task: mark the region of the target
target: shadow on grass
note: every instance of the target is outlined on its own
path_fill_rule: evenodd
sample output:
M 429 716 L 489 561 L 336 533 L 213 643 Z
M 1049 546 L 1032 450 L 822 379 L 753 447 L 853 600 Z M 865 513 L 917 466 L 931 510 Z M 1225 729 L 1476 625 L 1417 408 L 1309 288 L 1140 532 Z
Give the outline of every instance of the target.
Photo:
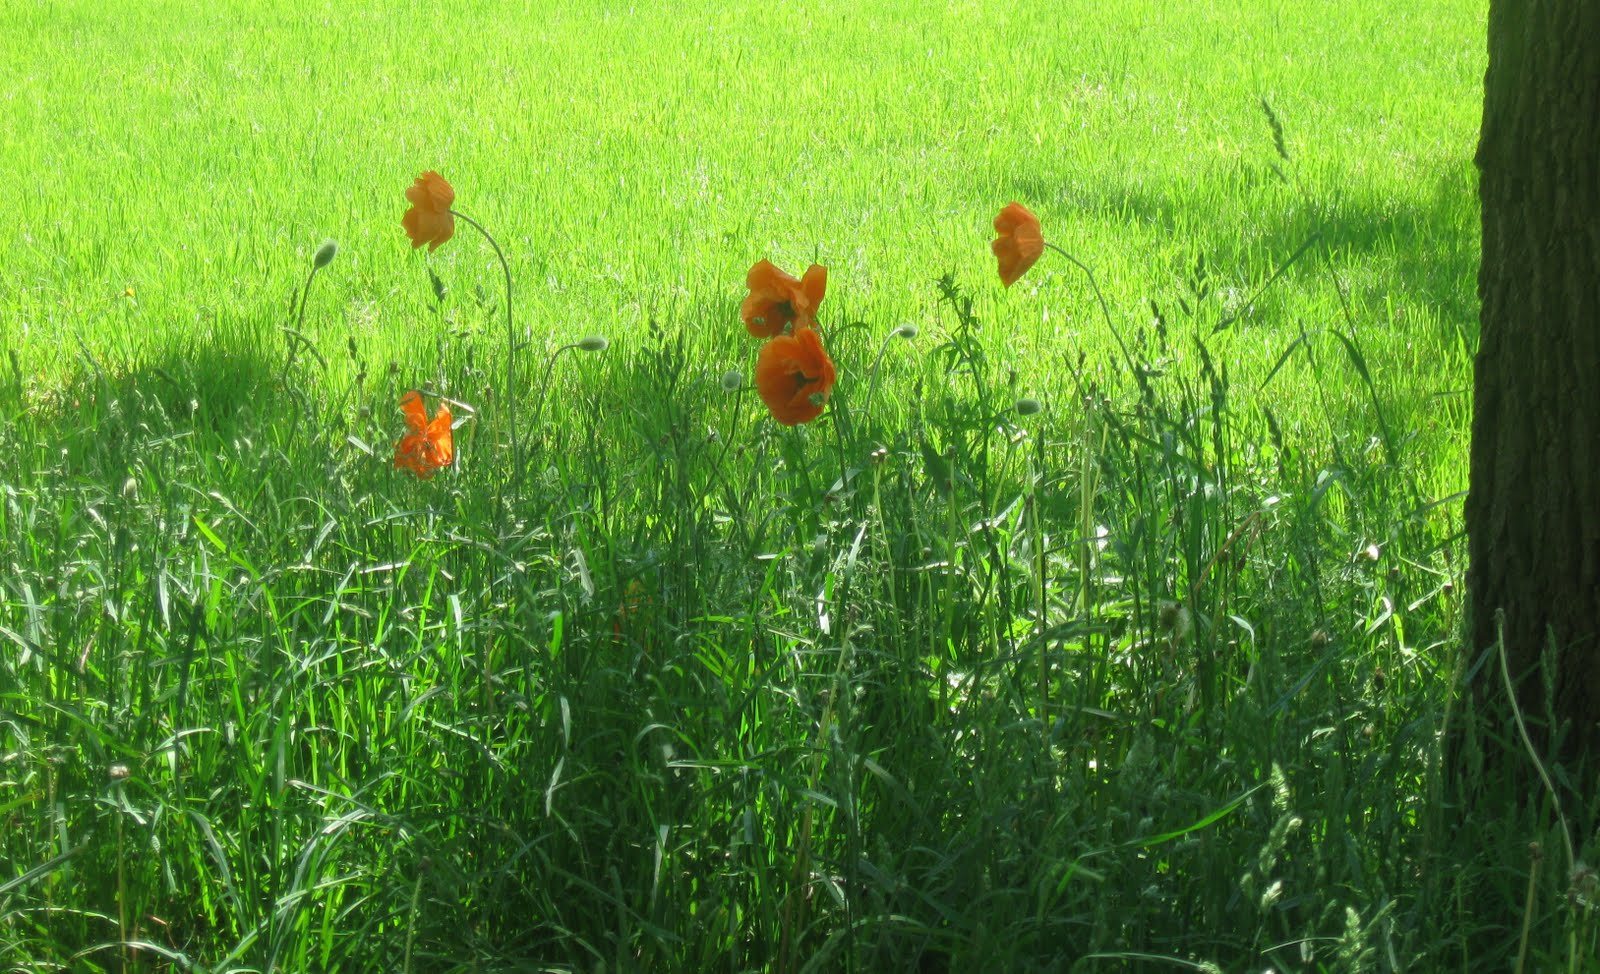
M 1479 257 L 1474 186 L 1469 161 L 1434 175 L 1431 184 L 1418 185 L 1410 198 L 1383 198 L 1357 191 L 1319 195 L 1316 189 L 1299 189 L 1273 167 L 1245 161 L 1213 167 L 1185 187 L 1165 187 L 1133 180 L 1068 186 L 1036 179 L 1008 180 L 1013 194 L 1065 212 L 1080 211 L 1143 226 L 1192 246 L 1216 272 L 1261 282 L 1315 235 L 1317 241 L 1290 274 L 1299 278 L 1328 264 L 1367 280 L 1361 290 L 1434 309 L 1440 318 L 1475 342 L 1477 314 L 1475 280 Z M 1255 207 L 1246 213 L 1213 205 L 1222 200 L 1251 200 Z M 1094 254 L 1079 254 L 1092 264 Z
M 125 476 L 142 453 L 156 440 L 197 437 L 220 444 L 257 434 L 292 399 L 283 386 L 284 349 L 271 341 L 273 331 L 258 321 L 219 321 L 190 341 L 157 343 L 146 358 L 113 360 L 82 352 L 83 366 L 65 386 L 30 398 L 19 380 L 4 395 L 16 413 L 16 429 L 23 442 L 39 446 L 46 463 L 58 464 L 72 476 L 111 480 Z

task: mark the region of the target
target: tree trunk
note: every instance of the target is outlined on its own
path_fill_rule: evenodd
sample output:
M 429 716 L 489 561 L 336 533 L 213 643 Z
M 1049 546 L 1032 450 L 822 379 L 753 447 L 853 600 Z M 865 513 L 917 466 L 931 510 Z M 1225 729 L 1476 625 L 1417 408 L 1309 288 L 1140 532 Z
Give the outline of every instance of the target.
M 1593 0 L 1490 0 L 1484 113 L 1477 159 L 1482 209 L 1481 334 L 1476 363 L 1469 494 L 1466 504 L 1473 642 L 1478 652 L 1495 645 L 1502 611 L 1506 658 L 1537 748 L 1572 769 L 1587 754 L 1591 770 L 1600 755 L 1600 2 Z M 1520 747 L 1520 737 L 1509 723 L 1498 659 L 1491 657 L 1474 678 L 1474 690 L 1492 724 L 1485 729 Z M 1554 648 L 1554 673 L 1541 669 L 1547 645 Z M 1553 709 L 1558 727 L 1541 719 Z

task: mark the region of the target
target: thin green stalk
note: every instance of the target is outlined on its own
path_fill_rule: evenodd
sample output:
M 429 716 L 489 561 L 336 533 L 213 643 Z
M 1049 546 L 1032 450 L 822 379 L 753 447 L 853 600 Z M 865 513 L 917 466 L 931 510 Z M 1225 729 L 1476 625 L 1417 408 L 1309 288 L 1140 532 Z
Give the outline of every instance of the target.
M 549 357 L 536 402 L 533 426 L 537 430 L 540 424 L 548 390 L 549 379 L 554 370 L 556 359 L 564 352 L 575 349 L 593 352 L 603 351 L 609 344 L 605 338 L 597 335 L 590 335 L 576 342 L 563 345 L 554 350 Z
M 1536 841 L 1529 845 L 1530 861 L 1530 869 L 1525 899 L 1524 914 L 1516 964 L 1514 970 L 1515 974 L 1521 974 L 1525 969 L 1526 958 L 1536 899 L 1537 881 L 1543 857 L 1542 848 Z
M 548 388 L 549 381 L 554 369 L 555 362 L 562 353 L 579 347 L 577 343 L 569 343 L 554 350 L 547 361 L 546 369 L 541 381 L 539 393 L 536 399 L 536 408 L 532 425 L 537 430 L 542 419 L 542 414 Z
M 410 974 L 412 967 L 412 960 L 416 927 L 418 919 L 421 892 L 425 868 L 428 861 L 424 860 L 414 881 L 406 931 L 403 954 L 402 970 L 403 974 Z
M 516 419 L 516 397 L 514 393 L 516 348 L 513 320 L 513 296 L 512 279 L 509 265 L 499 244 L 483 225 L 452 208 L 449 213 L 476 229 L 489 243 L 497 256 L 504 275 L 506 295 L 505 309 L 507 340 L 506 379 L 501 395 L 505 407 L 510 439 L 512 462 L 510 481 L 514 488 L 522 469 Z
M 1041 430 L 1036 435 L 1036 453 L 1029 475 L 1032 539 L 1035 562 L 1035 573 L 1034 595 L 1037 615 L 1036 626 L 1038 642 L 1038 707 L 1045 741 L 1048 745 L 1052 727 L 1048 715 L 1048 689 L 1049 685 L 1047 625 L 1046 580 L 1047 563 L 1039 486 L 1045 474 L 1045 438 Z
M 1560 802 L 1560 797 L 1538 756 L 1530 736 L 1527 731 L 1522 713 L 1516 698 L 1514 687 L 1510 676 L 1503 638 L 1503 610 L 1496 612 L 1497 632 L 1497 647 L 1501 674 L 1516 725 L 1525 748 L 1539 776 L 1549 793 L 1559 821 L 1566 855 L 1566 862 L 1569 873 L 1575 863 L 1575 853 L 1570 835 L 1570 830 Z
M 1117 343 L 1130 369 L 1137 371 L 1137 364 L 1130 351 L 1113 322 L 1107 302 L 1091 269 L 1068 251 L 1046 240 L 1045 246 L 1059 254 L 1080 269 L 1087 277 L 1101 309 L 1107 328 Z
M 299 344 L 304 344 L 326 370 L 326 363 L 309 340 L 305 337 L 303 325 L 308 297 L 310 288 L 319 271 L 331 262 L 338 249 L 335 241 L 327 240 L 319 246 L 313 257 L 313 264 L 304 284 L 294 309 L 296 323 L 292 329 L 286 329 L 290 341 L 289 354 L 284 368 L 283 381 L 287 382 L 287 374 L 295 359 Z
M 865 404 L 864 414 L 870 417 L 877 390 L 880 364 L 892 339 L 897 337 L 909 341 L 917 336 L 917 329 L 915 325 L 909 324 L 904 324 L 895 328 L 885 337 L 874 359 L 869 376 L 869 389 Z

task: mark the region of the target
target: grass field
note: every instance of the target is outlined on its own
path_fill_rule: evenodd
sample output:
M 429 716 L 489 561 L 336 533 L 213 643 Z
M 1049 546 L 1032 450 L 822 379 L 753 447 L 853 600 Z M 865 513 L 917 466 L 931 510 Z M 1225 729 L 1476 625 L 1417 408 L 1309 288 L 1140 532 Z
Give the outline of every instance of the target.
M 1526 931 L 1532 970 L 1585 970 L 1596 934 L 1554 865 L 1528 879 L 1533 822 L 1465 837 L 1500 863 L 1470 878 L 1516 907 L 1489 931 L 1463 919 L 1462 830 L 1439 786 L 1438 735 L 1453 714 L 1478 230 L 1472 155 L 1482 98 L 1484 3 L 1263 3 L 855 2 L 568 4 L 66 3 L 0 7 L 0 147 L 14 190 L 0 310 L 0 966 L 21 971 L 1384 971 L 1508 969 Z M 794 429 L 775 425 L 750 385 L 758 347 L 739 320 L 747 270 L 758 260 L 829 268 L 818 324 L 840 376 L 823 416 Z M 506 296 L 495 252 L 466 224 L 437 252 L 414 251 L 399 225 L 408 185 L 437 169 L 508 257 L 519 365 L 506 395 Z M 427 482 L 392 469 L 407 390 L 452 402 L 457 462 Z M 1020 200 L 1099 283 L 1054 252 L 1005 290 L 988 247 L 996 211 Z M 295 307 L 321 242 L 339 246 Z

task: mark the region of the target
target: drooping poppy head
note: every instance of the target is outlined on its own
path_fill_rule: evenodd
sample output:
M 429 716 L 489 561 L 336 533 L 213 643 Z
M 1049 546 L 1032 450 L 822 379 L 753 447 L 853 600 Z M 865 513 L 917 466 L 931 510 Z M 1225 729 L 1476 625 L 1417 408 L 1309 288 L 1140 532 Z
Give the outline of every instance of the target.
M 455 225 L 451 211 L 455 194 L 450 184 L 435 171 L 427 171 L 417 178 L 414 184 L 406 190 L 406 196 L 413 206 L 402 217 L 402 224 L 415 249 L 428 243 L 431 253 L 453 236 Z
M 994 220 L 994 227 L 998 237 L 991 244 L 992 251 L 998 259 L 999 274 L 1004 285 L 1009 288 L 1017 280 L 1037 261 L 1044 251 L 1044 240 L 1039 219 L 1019 203 L 1012 202 L 1002 209 Z
M 789 426 L 811 421 L 821 414 L 837 378 L 835 366 L 824 349 L 816 331 L 809 327 L 797 327 L 793 334 L 774 337 L 760 351 L 756 367 L 755 380 L 758 391 L 776 421 Z
M 763 259 L 751 267 L 747 275 L 748 295 L 741 305 L 741 317 L 751 335 L 760 338 L 769 338 L 783 334 L 792 325 L 797 329 L 813 323 L 817 309 L 824 297 L 827 274 L 826 267 L 812 264 L 801 279 L 797 279 Z
M 394 468 L 408 470 L 425 480 L 430 479 L 437 470 L 452 465 L 454 457 L 452 430 L 452 417 L 448 406 L 441 404 L 435 416 L 429 421 L 420 392 L 411 389 L 401 398 L 400 407 L 409 431 L 395 446 Z

